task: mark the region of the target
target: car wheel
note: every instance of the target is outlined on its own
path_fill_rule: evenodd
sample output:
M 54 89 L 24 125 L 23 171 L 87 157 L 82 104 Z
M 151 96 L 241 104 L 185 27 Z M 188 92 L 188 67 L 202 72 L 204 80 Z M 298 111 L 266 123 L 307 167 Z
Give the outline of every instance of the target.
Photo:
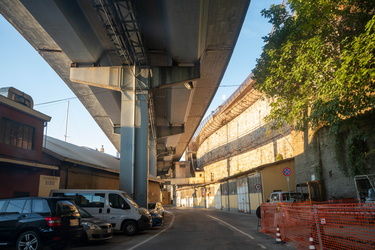
M 128 221 L 124 223 L 123 228 L 122 228 L 126 235 L 135 235 L 137 232 L 137 224 L 133 221 Z
M 16 245 L 16 248 L 19 250 L 23 249 L 25 250 L 29 249 L 38 250 L 42 249 L 42 244 L 39 237 L 37 233 L 33 231 L 26 231 L 18 237 Z

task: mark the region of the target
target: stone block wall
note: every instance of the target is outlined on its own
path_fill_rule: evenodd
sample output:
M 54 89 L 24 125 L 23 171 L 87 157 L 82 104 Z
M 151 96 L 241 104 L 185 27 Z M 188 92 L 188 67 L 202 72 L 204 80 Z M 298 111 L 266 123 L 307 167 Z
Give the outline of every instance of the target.
M 197 151 L 198 167 L 204 167 L 206 182 L 214 181 L 255 168 L 263 164 L 271 163 L 276 161 L 279 154 L 283 158 L 289 158 L 294 156 L 292 144 L 292 137 L 290 128 L 286 127 L 278 131 L 271 130 L 269 125 L 264 122 L 264 117 L 268 114 L 270 109 L 268 100 L 263 99 L 259 99 L 255 103 L 234 119 L 223 126 L 202 142 Z
M 281 159 L 294 158 L 295 169 L 293 176 L 296 184 L 316 180 L 321 182 L 325 199 L 349 199 L 356 198 L 356 191 L 353 176 L 349 176 L 343 169 L 351 168 L 348 159 L 348 149 L 353 137 L 362 138 L 366 153 L 358 161 L 364 161 L 366 165 L 364 171 L 370 174 L 375 172 L 375 134 L 371 131 L 375 130 L 375 119 L 372 113 L 356 117 L 346 121 L 348 127 L 344 129 L 343 134 L 333 135 L 328 128 L 322 128 L 317 131 L 308 130 L 304 132 L 295 131 L 289 127 L 285 127 L 279 130 L 272 130 L 269 125 L 264 122 L 264 118 L 270 111 L 270 101 L 260 98 L 233 120 L 223 124 L 221 128 L 204 140 L 197 149 L 197 158 L 198 166 L 204 168 L 206 182 L 216 181 L 257 167 L 266 164 L 275 162 Z M 342 144 L 339 149 L 337 144 Z M 338 139 L 342 142 L 337 143 Z
M 325 198 L 330 200 L 341 199 L 351 199 L 356 198 L 356 190 L 354 182 L 354 177 L 346 175 L 340 166 L 338 159 L 338 157 L 345 157 L 346 154 L 344 145 L 342 151 L 339 156 L 337 150 L 335 143 L 335 136 L 330 133 L 328 128 L 323 128 L 318 131 L 308 131 L 303 133 L 299 133 L 298 138 L 303 134 L 304 150 L 295 156 L 296 176 L 296 183 L 300 183 L 312 180 L 318 180 L 322 182 L 326 196 Z M 346 138 L 342 138 L 345 145 L 349 133 Z M 368 138 L 368 145 L 374 139 Z M 369 169 L 368 172 L 373 174 L 373 170 Z M 355 134 L 355 131 L 350 132 Z M 347 159 L 341 159 L 345 161 Z

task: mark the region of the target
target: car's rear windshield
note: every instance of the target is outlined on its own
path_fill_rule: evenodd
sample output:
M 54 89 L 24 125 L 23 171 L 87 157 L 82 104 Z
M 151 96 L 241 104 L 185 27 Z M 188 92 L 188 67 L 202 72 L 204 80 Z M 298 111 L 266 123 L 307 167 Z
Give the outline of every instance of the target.
M 79 211 L 81 217 L 84 218 L 89 218 L 93 217 L 92 215 L 87 212 L 87 211 L 80 207 L 77 207 Z
M 303 198 L 301 195 L 302 194 L 296 193 L 290 193 L 290 197 L 289 198 L 289 193 L 283 193 L 282 196 L 283 198 L 282 199 L 283 201 L 290 200 L 299 200 Z
M 304 198 L 303 197 L 301 194 L 297 193 L 295 193 L 291 192 L 290 194 L 291 198 L 289 197 L 289 193 L 275 193 L 271 194 L 270 198 L 270 202 L 285 201 L 294 201 L 294 200 L 298 201 Z M 280 198 L 281 195 L 281 200 Z
M 74 217 L 80 216 L 79 212 L 74 204 L 69 201 L 65 200 L 60 200 L 55 204 L 57 205 L 56 207 L 57 215 L 64 217 L 65 216 L 76 216 Z

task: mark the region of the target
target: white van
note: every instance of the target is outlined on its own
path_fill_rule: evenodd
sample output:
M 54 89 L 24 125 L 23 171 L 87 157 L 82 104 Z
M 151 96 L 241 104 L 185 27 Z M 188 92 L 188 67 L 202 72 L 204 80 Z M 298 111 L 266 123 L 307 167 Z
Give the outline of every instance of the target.
M 152 228 L 152 218 L 147 209 L 139 207 L 124 191 L 118 190 L 83 189 L 61 189 L 59 190 L 51 190 L 50 195 L 52 197 L 67 197 L 73 199 L 76 204 L 82 207 L 95 217 L 101 218 L 110 222 L 114 230 L 123 230 L 128 235 L 133 235 L 140 231 Z

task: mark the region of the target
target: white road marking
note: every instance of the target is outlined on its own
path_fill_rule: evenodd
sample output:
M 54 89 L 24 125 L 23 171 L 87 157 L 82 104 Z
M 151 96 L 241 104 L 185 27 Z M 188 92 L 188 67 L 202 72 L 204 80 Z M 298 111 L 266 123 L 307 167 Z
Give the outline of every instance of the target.
M 210 217 L 215 220 L 237 231 L 250 238 L 251 239 L 255 239 L 254 237 L 249 234 L 248 234 L 237 228 L 217 218 L 213 216 L 209 215 L 206 216 Z
M 172 221 L 171 222 L 168 227 L 164 229 L 155 235 L 145 240 L 130 248 L 127 250 L 132 250 L 140 246 L 156 237 L 167 230 L 168 229 L 170 229 L 174 222 L 175 216 L 175 215 L 171 213 L 169 213 L 173 215 Z M 165 212 L 167 212 L 166 210 Z

